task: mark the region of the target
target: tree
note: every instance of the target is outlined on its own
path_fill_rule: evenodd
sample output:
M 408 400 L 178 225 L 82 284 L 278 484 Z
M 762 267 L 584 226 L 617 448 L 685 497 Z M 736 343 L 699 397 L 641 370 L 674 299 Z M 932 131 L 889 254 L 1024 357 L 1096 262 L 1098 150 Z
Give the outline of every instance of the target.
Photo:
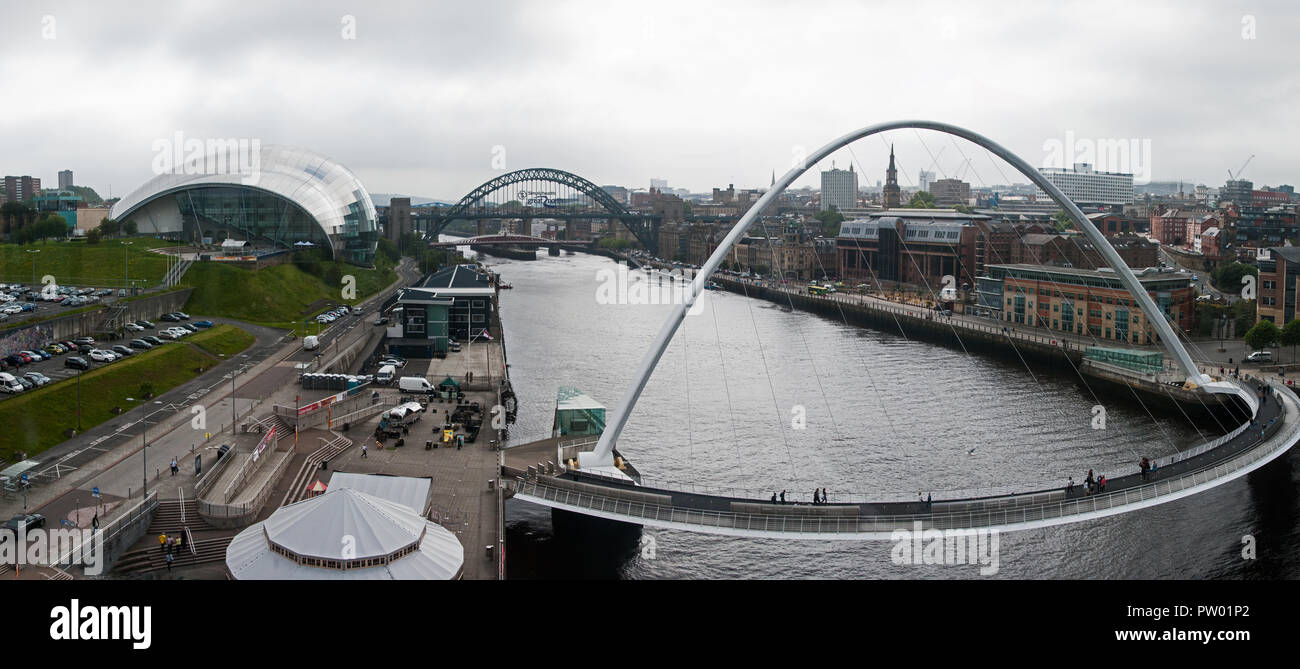
M 1220 290 L 1230 293 L 1239 293 L 1242 289 L 1241 279 L 1247 275 L 1258 276 L 1258 267 L 1240 262 L 1234 262 L 1217 267 L 1212 273 L 1211 277 L 1213 284 Z
M 844 219 L 844 215 L 832 206 L 831 208 L 818 212 L 814 217 L 819 221 L 821 228 L 821 235 L 824 237 L 836 237 L 839 233 L 840 226 Z
M 105 217 L 107 218 L 102 219 L 98 227 L 99 227 L 101 234 L 105 237 L 110 237 L 118 233 L 120 229 L 120 224 L 114 219 Z
M 138 232 L 138 225 L 135 220 L 128 220 L 122 225 L 122 229 L 125 235 L 130 236 L 135 236 Z
M 1245 333 L 1244 340 L 1252 349 L 1258 350 L 1265 349 L 1275 345 L 1279 338 L 1280 332 L 1273 322 L 1266 320 L 1262 320 Z
M 1057 232 L 1062 232 L 1065 230 L 1073 228 L 1074 222 L 1064 210 L 1058 210 L 1053 216 L 1053 221 Z
M 100 232 L 97 228 L 92 228 L 87 232 L 86 236 L 87 240 L 87 244 L 98 244 L 101 240 L 102 236 Z
M 927 191 L 918 191 L 911 199 L 906 208 L 916 208 L 927 209 L 936 208 L 934 196 Z
M 1295 362 L 1295 346 L 1300 345 L 1300 319 L 1293 319 L 1282 328 L 1279 339 L 1282 345 L 1291 347 L 1292 357 L 1292 362 Z

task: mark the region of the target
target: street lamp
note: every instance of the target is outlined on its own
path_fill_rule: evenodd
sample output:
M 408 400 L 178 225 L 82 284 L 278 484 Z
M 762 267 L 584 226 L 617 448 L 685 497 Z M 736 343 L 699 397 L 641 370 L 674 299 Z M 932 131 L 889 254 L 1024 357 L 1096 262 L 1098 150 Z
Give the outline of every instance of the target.
M 35 264 L 36 260 L 36 256 L 32 255 L 32 283 L 31 290 L 35 290 L 37 285 L 36 278 Z M 35 254 L 40 252 L 40 249 L 27 249 L 26 252 L 31 254 Z
M 129 249 L 126 248 L 134 243 L 130 241 L 123 241 L 119 243 L 124 247 L 124 283 L 129 292 L 130 283 L 129 282 Z

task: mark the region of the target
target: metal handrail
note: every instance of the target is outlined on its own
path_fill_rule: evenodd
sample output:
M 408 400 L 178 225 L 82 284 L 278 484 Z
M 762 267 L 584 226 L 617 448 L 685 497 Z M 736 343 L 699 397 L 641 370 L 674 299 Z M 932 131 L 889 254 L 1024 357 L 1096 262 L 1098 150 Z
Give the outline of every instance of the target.
M 964 529 L 1038 521 L 1113 508 L 1160 497 L 1203 484 L 1245 467 L 1271 454 L 1273 450 L 1258 448 L 1278 436 L 1279 426 L 1248 450 L 1213 464 L 1169 478 L 1120 490 L 1050 503 L 1009 508 L 946 513 L 898 514 L 875 516 L 835 516 L 768 514 L 756 514 L 681 508 L 582 492 L 546 484 L 543 478 L 516 481 L 517 493 L 528 494 L 559 503 L 622 515 L 664 521 L 675 522 L 753 530 L 812 533 L 844 533 L 881 532 L 908 527 L 917 522 L 933 529 Z M 1282 440 L 1289 441 L 1300 433 L 1300 420 L 1296 420 Z M 773 527 L 774 521 L 779 521 L 780 527 Z

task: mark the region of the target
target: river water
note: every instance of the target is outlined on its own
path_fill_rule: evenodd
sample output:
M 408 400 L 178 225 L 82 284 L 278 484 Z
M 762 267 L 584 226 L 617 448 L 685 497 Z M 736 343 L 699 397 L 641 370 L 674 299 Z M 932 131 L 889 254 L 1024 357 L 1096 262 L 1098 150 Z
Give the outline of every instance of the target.
M 918 490 L 943 497 L 946 491 L 1011 487 L 1021 490 L 1081 481 L 1088 470 L 1118 473 L 1144 456 L 1162 457 L 1181 445 L 1216 436 L 1217 424 L 1190 425 L 1181 414 L 1150 413 L 1131 394 L 1094 392 L 1070 369 L 977 354 L 854 326 L 731 293 L 709 291 L 661 360 L 618 445 L 649 482 L 731 492 L 764 499 L 784 489 L 788 499 L 807 501 L 814 487 L 827 487 L 832 502 L 855 498 L 915 500 Z M 1295 578 L 1300 540 L 1297 495 L 1300 485 L 1293 453 L 1256 473 L 1199 495 L 1132 514 L 999 536 L 998 578 Z M 583 255 L 548 257 L 543 250 L 536 262 L 486 259 L 513 287 L 500 297 L 512 382 L 521 402 L 512 440 L 549 436 L 558 386 L 577 386 L 613 411 L 670 308 L 668 304 L 629 304 L 619 298 L 620 266 L 605 258 Z M 975 578 L 981 573 L 977 565 L 896 565 L 888 542 L 756 540 L 648 528 L 630 540 L 602 540 L 600 527 L 580 535 L 555 529 L 550 510 L 512 499 L 507 505 L 507 553 L 510 578 Z M 675 295 L 665 275 L 652 272 L 646 285 L 666 302 Z M 1105 407 L 1105 429 L 1096 429 L 1096 404 Z M 1257 549 L 1255 559 L 1243 559 L 1243 541 Z

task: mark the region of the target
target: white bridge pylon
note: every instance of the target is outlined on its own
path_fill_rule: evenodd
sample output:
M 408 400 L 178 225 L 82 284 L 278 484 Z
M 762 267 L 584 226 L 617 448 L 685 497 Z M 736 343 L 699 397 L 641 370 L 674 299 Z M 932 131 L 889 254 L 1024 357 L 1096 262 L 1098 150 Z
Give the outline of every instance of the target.
M 645 356 L 637 374 L 626 391 L 594 450 L 579 455 L 581 468 L 613 466 L 613 450 L 639 397 L 687 313 L 721 263 L 769 204 L 810 168 L 834 152 L 855 141 L 882 132 L 901 129 L 921 129 L 937 131 L 965 139 L 984 148 L 1008 163 L 1045 192 L 1065 211 L 1111 267 L 1156 329 L 1164 347 L 1185 372 L 1190 386 L 1212 393 L 1235 394 L 1255 410 L 1256 399 L 1235 384 L 1215 381 L 1200 372 L 1163 313 L 1110 243 L 1063 192 L 1027 162 L 995 142 L 975 132 L 942 122 L 919 120 L 901 120 L 867 126 L 833 140 L 808 156 L 804 162 L 788 171 L 746 212 L 703 265 L 690 284 L 683 301 L 676 305 Z

